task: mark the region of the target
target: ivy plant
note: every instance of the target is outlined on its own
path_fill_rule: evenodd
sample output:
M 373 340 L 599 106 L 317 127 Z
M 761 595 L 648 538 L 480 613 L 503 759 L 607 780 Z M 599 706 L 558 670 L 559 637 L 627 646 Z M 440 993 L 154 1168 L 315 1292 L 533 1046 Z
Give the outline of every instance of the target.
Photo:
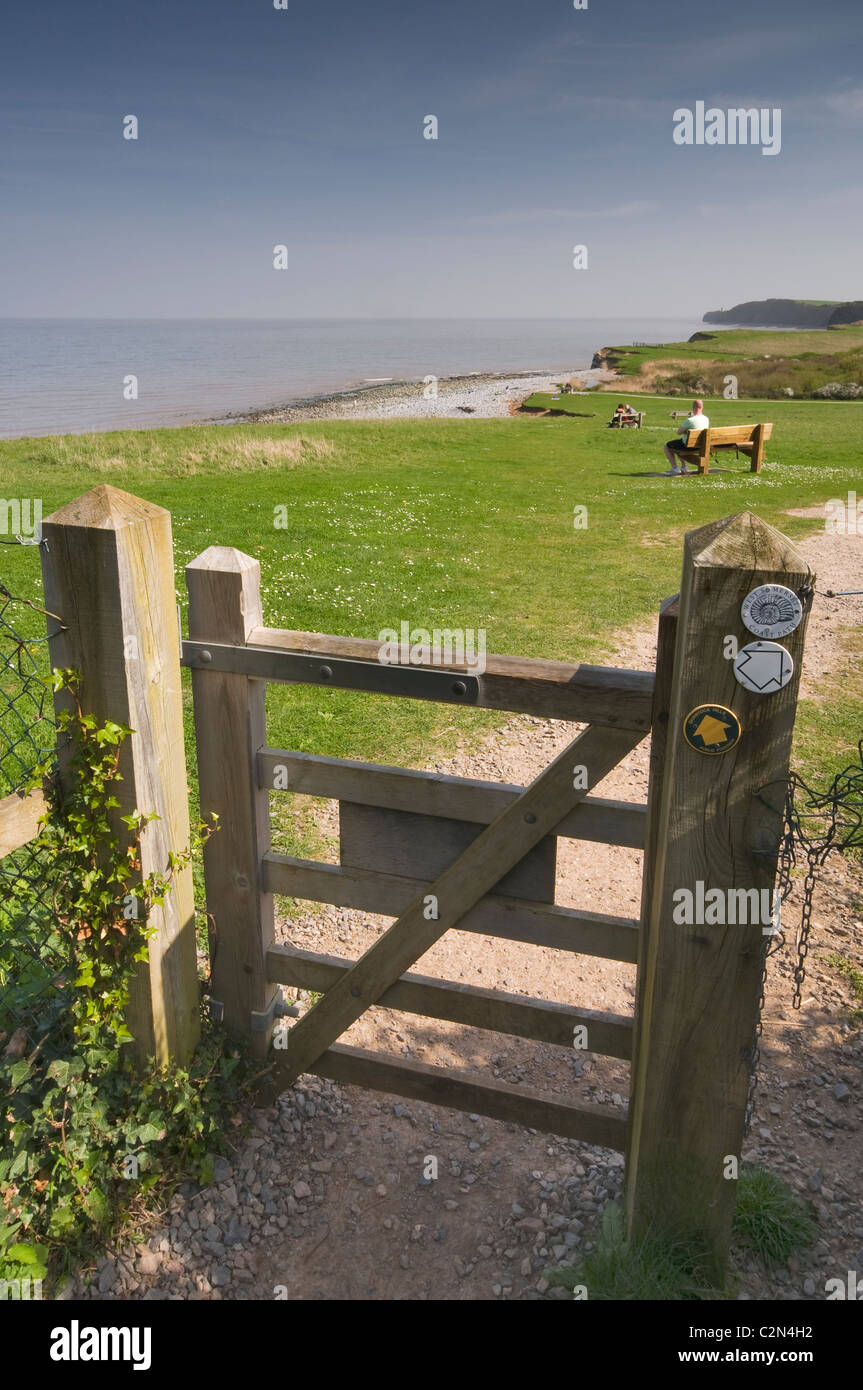
M 47 803 L 39 838 L 47 853 L 55 932 L 62 935 L 68 967 L 55 983 L 65 996 L 65 1008 L 47 1010 L 44 1030 L 37 1020 L 15 1030 L 0 1055 L 0 1278 L 18 1277 L 22 1269 L 44 1271 L 55 1256 L 101 1231 L 155 1186 L 191 1173 L 204 1182 L 212 1177 L 212 1153 L 219 1149 L 225 1114 L 239 1091 L 241 1055 L 208 1026 L 191 1063 L 185 1067 L 136 1066 L 127 1021 L 130 982 L 147 957 L 153 910 L 165 902 L 177 874 L 191 863 L 217 824 L 198 824 L 187 848 L 169 853 L 163 870 L 142 875 L 141 840 L 155 813 L 137 810 L 122 816 L 117 792 L 123 743 L 133 730 L 113 721 L 100 722 L 82 708 L 79 677 L 72 670 L 55 671 L 55 687 L 69 692 L 68 706 L 58 716 L 60 738 L 67 743 L 63 779 L 47 779 Z

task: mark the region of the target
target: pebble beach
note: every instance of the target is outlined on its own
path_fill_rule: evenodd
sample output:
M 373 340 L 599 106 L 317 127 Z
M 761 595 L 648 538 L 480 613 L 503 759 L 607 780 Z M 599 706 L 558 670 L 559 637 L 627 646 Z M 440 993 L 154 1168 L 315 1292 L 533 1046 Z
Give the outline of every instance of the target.
M 436 395 L 426 396 L 431 388 L 421 380 L 366 384 L 347 390 L 248 413 L 240 418 L 257 423 L 291 423 L 319 419 L 454 418 L 470 417 L 491 418 L 507 416 L 534 392 L 555 392 L 559 383 L 575 378 L 586 388 L 613 379 L 614 373 L 605 369 L 577 368 L 570 372 L 506 374 L 472 374 L 467 376 L 440 378 L 436 385 Z

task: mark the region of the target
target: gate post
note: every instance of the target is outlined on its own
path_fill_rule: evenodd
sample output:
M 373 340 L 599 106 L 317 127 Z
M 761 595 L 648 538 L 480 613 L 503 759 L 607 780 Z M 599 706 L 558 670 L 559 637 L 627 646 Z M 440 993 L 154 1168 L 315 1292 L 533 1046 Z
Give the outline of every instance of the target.
M 120 803 L 115 815 L 155 811 L 159 818 L 146 826 L 141 837 L 141 875 L 167 871 L 169 851 L 182 852 L 190 843 L 177 615 L 170 512 L 109 485 L 99 485 L 54 513 L 44 524 L 41 550 L 46 608 L 61 619 L 63 627 L 48 639 L 53 668 L 75 667 L 82 676 L 81 698 L 85 712 L 131 726 L 133 733 L 120 747 L 121 780 L 114 792 Z M 178 871 L 163 906 L 153 908 L 152 918 L 158 929 L 148 942 L 148 958 L 130 984 L 128 1027 L 135 1040 L 134 1052 L 139 1065 L 153 1055 L 159 1065 L 187 1062 L 199 1038 L 200 1024 L 192 869 Z M 55 703 L 61 708 L 69 698 L 60 692 Z M 121 837 L 126 830 L 118 819 L 117 832 Z
M 736 1202 L 736 1183 L 726 1159 L 740 1156 L 767 928 L 759 914 L 739 913 L 729 890 L 765 890 L 771 901 L 781 829 L 782 790 L 787 777 L 807 613 L 795 631 L 780 640 L 795 662 L 792 680 L 775 694 L 750 693 L 737 680 L 723 640 L 732 634 L 741 646 L 757 640 L 741 623 L 741 603 L 756 586 L 776 582 L 798 593 L 814 576 L 788 538 L 751 513 L 739 513 L 686 535 L 680 598 L 663 767 L 652 765 L 644 895 L 636 1009 L 627 1170 L 627 1226 L 631 1238 L 650 1233 L 694 1240 L 705 1253 L 711 1279 L 723 1282 Z M 687 714 L 702 703 L 732 708 L 743 728 L 737 745 L 710 756 L 688 745 L 682 731 Z M 669 682 L 668 613 L 657 673 L 657 691 Z M 717 888 L 726 908 L 703 910 L 704 898 Z M 771 782 L 774 811 L 756 795 Z M 687 901 L 694 909 L 685 922 Z
M 269 792 L 257 784 L 257 752 L 266 745 L 265 681 L 203 668 L 193 670 L 192 679 L 201 809 L 204 818 L 214 811 L 219 817 L 219 830 L 203 848 L 210 945 L 212 1000 L 221 1006 L 221 1017 L 228 1031 L 250 1041 L 254 1057 L 267 1057 L 273 1029 L 273 1005 L 280 990 L 267 979 L 266 952 L 274 941 L 273 895 L 264 891 L 260 861 L 270 847 Z M 211 546 L 185 568 L 189 600 L 189 639 L 245 647 L 250 633 L 262 624 L 259 562 L 234 548 Z

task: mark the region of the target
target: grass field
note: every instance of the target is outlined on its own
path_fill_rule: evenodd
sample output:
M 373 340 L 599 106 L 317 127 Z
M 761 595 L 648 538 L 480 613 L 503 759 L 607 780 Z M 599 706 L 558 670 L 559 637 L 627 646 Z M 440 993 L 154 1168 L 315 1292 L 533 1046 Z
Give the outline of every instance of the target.
M 718 424 L 772 418 L 775 428 L 762 476 L 741 471 L 678 483 L 645 474 L 665 467 L 660 444 L 674 432 L 669 413 L 680 401 L 649 397 L 643 431 L 609 431 L 607 397 L 567 398 L 596 418 L 513 418 L 479 421 L 324 422 L 299 426 L 210 427 L 0 442 L 5 497 L 41 497 L 44 516 L 98 482 L 108 482 L 169 508 L 173 517 L 179 602 L 184 605 L 183 565 L 211 544 L 234 545 L 261 561 L 265 623 L 270 625 L 370 637 L 407 619 L 412 626 L 486 629 L 488 651 L 601 662 L 615 634 L 634 621 L 652 619 L 661 599 L 677 589 L 684 531 L 748 507 L 793 537 L 819 524 L 785 516 L 784 508 L 822 504 L 859 486 L 863 417 L 847 404 L 710 402 L 705 409 Z M 409 765 L 499 722 L 494 714 L 332 691 L 270 686 L 268 735 L 272 744 L 314 752 Z M 862 724 L 860 697 L 847 689 L 838 705 L 800 717 L 801 740 L 808 762 L 826 767 L 848 762 Z M 0 579 L 16 595 L 41 601 L 37 549 L 8 546 L 0 550 Z M 21 624 L 35 635 L 41 619 L 19 608 Z M 588 528 L 573 528 L 575 506 L 587 506 Z M 188 682 L 186 692 L 190 768 L 194 767 Z M 275 509 L 287 507 L 287 529 L 274 527 Z
M 675 394 L 693 392 L 721 395 L 725 378 L 729 373 L 737 377 L 740 397 L 780 399 L 789 388 L 796 397 L 806 397 L 830 381 L 863 383 L 863 325 L 849 325 L 828 330 L 782 331 L 754 329 L 724 329 L 707 325 L 703 331 L 710 336 L 700 341 L 666 344 L 659 347 L 609 346 L 609 365 L 615 366 L 629 383 L 640 381 L 646 389 L 670 390 Z M 613 382 L 608 389 L 614 392 L 619 387 Z

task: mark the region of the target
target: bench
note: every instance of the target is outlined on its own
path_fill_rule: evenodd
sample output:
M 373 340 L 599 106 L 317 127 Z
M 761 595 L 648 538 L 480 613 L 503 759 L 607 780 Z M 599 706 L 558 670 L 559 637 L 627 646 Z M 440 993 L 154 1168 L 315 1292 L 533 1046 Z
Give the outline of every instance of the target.
M 609 425 L 613 428 L 627 428 L 632 427 L 641 429 L 646 413 L 645 411 L 634 412 L 631 416 L 624 418 L 615 415 Z
M 696 464 L 699 474 L 708 474 L 710 457 L 720 450 L 733 449 L 747 456 L 750 460 L 750 472 L 760 473 L 763 458 L 764 442 L 772 436 L 772 423 L 760 423 L 748 426 L 712 427 L 700 430 L 688 430 L 685 441 L 686 448 L 679 451 L 678 456 L 683 461 Z

